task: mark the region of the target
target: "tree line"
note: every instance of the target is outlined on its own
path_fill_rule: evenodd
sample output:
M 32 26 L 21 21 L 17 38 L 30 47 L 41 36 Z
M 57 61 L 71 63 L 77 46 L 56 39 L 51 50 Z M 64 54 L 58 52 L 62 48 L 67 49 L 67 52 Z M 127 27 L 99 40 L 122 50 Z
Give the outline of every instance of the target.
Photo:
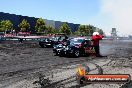
M 95 31 L 97 31 L 101 34 L 105 34 L 104 33 L 102 29 L 94 29 L 94 26 L 90 25 L 80 25 L 77 31 L 73 32 L 72 33 L 71 29 L 65 21 L 62 25 L 61 25 L 59 29 L 56 29 L 50 25 L 47 26 L 44 19 L 40 18 L 36 21 L 35 30 L 35 32 L 38 33 L 50 34 L 57 33 L 64 33 L 68 35 L 72 35 L 70 34 L 77 35 L 87 36 L 90 35 L 88 36 L 93 35 L 91 34 Z M 3 32 L 15 30 L 14 28 L 13 30 L 13 25 L 11 21 L 9 20 L 4 20 L 0 21 L 0 32 Z M 30 25 L 27 21 L 26 19 L 23 19 L 21 23 L 18 25 L 19 31 L 24 32 L 25 32 L 29 31 L 30 27 Z

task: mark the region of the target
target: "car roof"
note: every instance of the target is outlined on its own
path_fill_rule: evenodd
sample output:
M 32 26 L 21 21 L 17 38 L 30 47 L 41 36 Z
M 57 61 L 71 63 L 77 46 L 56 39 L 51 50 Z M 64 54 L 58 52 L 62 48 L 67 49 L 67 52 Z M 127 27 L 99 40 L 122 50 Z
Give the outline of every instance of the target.
M 76 40 L 80 39 L 89 40 L 89 38 L 83 37 L 75 37 L 70 39 L 76 39 Z

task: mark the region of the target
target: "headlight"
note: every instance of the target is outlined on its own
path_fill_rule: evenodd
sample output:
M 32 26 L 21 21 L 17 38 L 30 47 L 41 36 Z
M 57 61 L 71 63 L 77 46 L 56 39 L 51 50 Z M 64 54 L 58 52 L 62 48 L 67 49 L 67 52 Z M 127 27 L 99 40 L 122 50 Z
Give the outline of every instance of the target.
M 64 47 L 62 45 L 58 45 L 59 48 Z
M 53 46 L 54 50 L 56 47 L 57 46 Z
M 69 47 L 64 48 L 67 50 L 71 50 L 71 48 Z
M 57 46 L 58 45 L 53 45 L 53 48 L 56 48 Z
M 70 48 L 67 47 L 64 49 L 68 50 Z

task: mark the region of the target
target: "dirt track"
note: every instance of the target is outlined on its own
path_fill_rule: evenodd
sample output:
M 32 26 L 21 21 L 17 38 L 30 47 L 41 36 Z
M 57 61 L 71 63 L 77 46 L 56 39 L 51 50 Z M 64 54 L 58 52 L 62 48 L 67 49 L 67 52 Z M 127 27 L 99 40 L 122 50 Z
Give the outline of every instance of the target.
M 106 58 L 85 57 L 73 58 L 69 58 L 54 56 L 51 48 L 40 48 L 38 44 L 35 42 L 29 44 L 29 42 L 22 44 L 15 42 L 10 42 L 6 41 L 8 42 L 1 42 L 0 47 L 0 88 L 32 88 L 36 86 L 37 88 L 41 87 L 39 85 L 35 85 L 32 83 L 38 79 L 38 73 L 40 73 L 46 75 L 51 75 L 52 72 L 57 73 L 61 71 L 64 71 L 64 68 L 63 70 L 61 69 L 65 67 L 67 68 L 72 65 L 81 64 L 85 62 L 99 61 L 106 60 L 111 60 L 111 63 L 108 64 L 104 66 L 102 66 L 104 74 L 105 73 L 116 73 L 114 72 L 121 73 L 132 74 L 132 41 L 102 41 L 101 46 L 101 50 L 102 54 L 109 56 Z M 122 88 L 124 88 L 124 86 L 115 84 L 116 85 L 94 84 L 95 85 L 91 84 L 93 85 L 89 85 L 85 88 L 104 88 L 102 87 L 109 88 L 113 88 L 114 85 L 115 87 L 116 88 L 120 87 L 118 86 L 122 86 Z M 64 87 L 70 87 L 74 88 L 79 87 L 73 82 L 67 85 L 71 85 L 70 86 L 64 85 Z

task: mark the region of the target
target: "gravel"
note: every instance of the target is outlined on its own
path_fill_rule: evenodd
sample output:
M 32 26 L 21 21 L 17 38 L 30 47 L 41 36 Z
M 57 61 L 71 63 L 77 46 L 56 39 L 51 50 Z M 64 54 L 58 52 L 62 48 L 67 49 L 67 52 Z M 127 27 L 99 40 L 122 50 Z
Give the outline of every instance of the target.
M 100 46 L 101 46 L 100 50 L 102 55 L 106 55 L 109 57 L 97 58 L 92 56 L 90 57 L 69 58 L 63 57 L 54 56 L 52 52 L 52 48 L 40 48 L 40 47 L 37 42 L 31 42 L 26 41 L 23 43 L 19 43 L 16 41 L 4 41 L 0 43 L 0 88 L 40 88 L 41 86 L 37 84 L 32 83 L 40 79 L 38 79 L 38 75 L 39 73 L 48 76 L 46 77 L 51 77 L 53 73 L 54 74 L 59 74 L 60 77 L 61 75 L 61 79 L 65 79 L 65 75 L 64 78 L 61 73 L 68 72 L 66 71 L 76 68 L 77 64 L 87 63 L 91 62 L 96 63 L 102 67 L 104 75 L 105 74 L 130 74 L 132 77 L 132 41 L 120 41 L 122 40 L 110 41 L 105 40 L 101 42 Z M 131 88 L 132 86 L 131 87 L 131 82 L 127 84 L 90 84 L 83 87 L 81 88 Z M 75 88 L 79 87 L 76 81 L 71 82 L 67 83 L 62 83 L 61 87 L 68 88 Z M 109 63 L 102 66 L 100 64 L 105 63 L 105 59 L 106 61 L 110 60 L 110 62 Z M 90 72 L 93 73 L 97 71 L 98 70 L 94 70 Z M 57 87 L 60 88 L 60 85 Z M 58 81 L 60 80 L 59 78 Z

